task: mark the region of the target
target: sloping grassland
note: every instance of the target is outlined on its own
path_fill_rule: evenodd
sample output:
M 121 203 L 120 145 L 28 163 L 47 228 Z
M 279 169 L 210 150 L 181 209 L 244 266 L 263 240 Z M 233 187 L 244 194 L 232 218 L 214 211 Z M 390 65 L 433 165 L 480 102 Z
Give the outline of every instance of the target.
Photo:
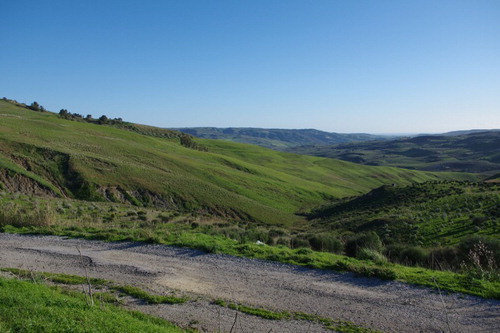
M 179 137 L 160 137 L 148 134 L 146 127 L 142 134 L 122 128 L 61 119 L 58 115 L 48 112 L 34 112 L 5 101 L 0 101 L 0 187 L 9 192 L 72 198 L 93 201 L 111 201 L 127 203 L 139 206 L 152 206 L 189 211 L 203 211 L 220 216 L 288 225 L 298 220 L 296 213 L 310 208 L 330 199 L 361 194 L 384 184 L 396 183 L 403 184 L 439 179 L 471 179 L 470 174 L 430 173 L 386 167 L 370 167 L 336 160 L 282 153 L 255 146 L 211 140 L 197 140 L 207 151 L 188 148 L 180 144 Z

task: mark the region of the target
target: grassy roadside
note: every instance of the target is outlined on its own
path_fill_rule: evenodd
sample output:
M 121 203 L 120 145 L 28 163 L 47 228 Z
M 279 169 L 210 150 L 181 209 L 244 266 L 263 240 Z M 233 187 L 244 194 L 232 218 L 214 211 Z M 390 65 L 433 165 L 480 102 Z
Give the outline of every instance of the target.
M 151 294 L 139 288 L 128 285 L 120 285 L 107 280 L 95 278 L 86 278 L 81 276 L 44 272 L 35 272 L 13 268 L 0 268 L 0 271 L 9 272 L 13 274 L 19 278 L 30 279 L 33 281 L 49 281 L 60 284 L 73 285 L 85 285 L 89 284 L 94 287 L 102 288 L 103 287 L 107 288 L 111 291 L 115 291 L 123 295 L 127 295 L 145 302 L 149 304 L 178 304 L 185 303 L 188 299 L 184 297 L 168 296 Z
M 66 285 L 84 285 L 89 283 L 97 290 L 109 290 L 107 291 L 93 292 L 93 298 L 97 304 L 92 305 L 107 310 L 108 304 L 121 304 L 116 295 L 127 295 L 140 300 L 144 301 L 149 304 L 167 303 L 172 304 L 182 303 L 187 300 L 184 298 L 170 298 L 166 302 L 167 296 L 152 295 L 137 287 L 118 285 L 112 281 L 94 278 L 87 278 L 82 276 L 45 272 L 36 272 L 13 268 L 0 268 L 0 271 L 12 273 L 18 280 L 23 280 L 29 282 L 34 285 L 45 286 L 46 282 L 51 282 L 57 285 L 50 288 L 65 295 L 74 296 L 80 299 L 83 297 L 87 307 L 92 308 L 89 304 L 89 295 L 70 291 L 66 289 L 60 289 Z M 276 311 L 268 309 L 253 307 L 247 305 L 228 302 L 221 299 L 215 299 L 212 304 L 231 309 L 238 312 L 247 314 L 269 320 L 302 320 L 321 324 L 325 329 L 337 332 L 369 333 L 378 331 L 359 326 L 349 321 L 331 319 L 312 314 L 301 312 Z M 10 281 L 10 280 L 0 278 L 0 300 L 1 298 L 1 288 L 4 288 L 3 280 Z M 0 305 L 0 319 L 2 310 Z M 90 331 L 94 331 L 93 327 Z
M 326 252 L 319 252 L 304 248 L 293 249 L 283 246 L 271 246 L 252 243 L 241 243 L 220 235 L 209 235 L 186 229 L 170 230 L 168 233 L 161 229 L 153 229 L 115 228 L 109 229 L 87 228 L 75 226 L 63 227 L 57 225 L 48 227 L 25 227 L 19 228 L 8 226 L 3 227 L 3 232 L 26 234 L 45 234 L 111 241 L 138 241 L 193 248 L 209 253 L 220 253 L 237 256 L 274 261 L 320 269 L 325 269 L 343 272 L 353 272 L 358 275 L 398 281 L 449 291 L 469 294 L 487 298 L 500 299 L 500 281 L 489 281 L 465 274 L 446 271 L 439 271 L 416 267 L 410 267 L 389 263 L 378 264 L 369 260 L 362 260 Z
M 185 331 L 164 320 L 133 311 L 127 311 L 115 305 L 97 300 L 95 306 L 89 306 L 81 293 L 73 292 L 54 287 L 50 287 L 43 284 L 13 279 L 0 278 L 0 331 L 5 332 L 133 332 L 166 332 L 173 333 Z

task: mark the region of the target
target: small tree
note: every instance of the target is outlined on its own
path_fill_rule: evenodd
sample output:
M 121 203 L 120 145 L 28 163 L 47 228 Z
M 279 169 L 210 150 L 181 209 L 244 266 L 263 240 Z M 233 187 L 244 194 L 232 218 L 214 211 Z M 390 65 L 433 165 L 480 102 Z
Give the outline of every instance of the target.
M 34 101 L 29 107 L 29 109 L 33 110 L 34 111 L 40 111 L 40 106 L 38 102 Z
M 62 109 L 59 111 L 59 115 L 61 118 L 68 119 L 70 115 L 67 109 Z
M 100 125 L 108 123 L 108 117 L 104 115 L 102 115 L 98 120 L 98 124 L 102 124 Z

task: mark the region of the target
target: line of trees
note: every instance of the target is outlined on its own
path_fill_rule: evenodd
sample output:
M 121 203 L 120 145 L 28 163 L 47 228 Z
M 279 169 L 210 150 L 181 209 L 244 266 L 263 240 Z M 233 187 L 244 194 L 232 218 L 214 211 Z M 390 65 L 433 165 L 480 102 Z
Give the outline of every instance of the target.
M 2 100 L 27 109 L 38 112 L 46 112 L 47 110 L 41 105 L 36 101 L 33 102 L 29 105 L 28 105 L 24 103 L 17 102 L 16 100 L 12 100 L 5 97 L 3 97 Z
M 97 119 L 93 118 L 92 115 L 89 114 L 84 117 L 83 115 L 76 113 L 72 113 L 70 112 L 66 109 L 61 109 L 59 112 L 59 116 L 64 119 L 72 120 L 77 121 L 83 121 L 102 125 L 107 124 L 111 125 L 123 123 L 123 119 L 121 118 L 117 118 L 111 119 L 109 118 L 105 115 L 103 115 Z
M 152 129 L 143 128 L 127 122 L 124 122 L 122 118 L 108 118 L 105 114 L 98 118 L 93 118 L 91 114 L 87 114 L 86 116 L 76 113 L 72 113 L 65 109 L 61 109 L 58 114 L 60 118 L 75 121 L 85 122 L 102 125 L 116 125 L 120 128 L 136 132 L 142 134 L 157 137 L 161 137 L 170 138 L 177 137 L 181 145 L 187 148 L 202 151 L 209 151 L 206 147 L 197 143 L 191 135 L 179 132 L 162 129 L 150 130 Z M 47 110 L 37 102 L 35 101 L 29 105 L 22 103 L 3 97 L 2 100 L 27 109 L 39 112 L 46 112 Z

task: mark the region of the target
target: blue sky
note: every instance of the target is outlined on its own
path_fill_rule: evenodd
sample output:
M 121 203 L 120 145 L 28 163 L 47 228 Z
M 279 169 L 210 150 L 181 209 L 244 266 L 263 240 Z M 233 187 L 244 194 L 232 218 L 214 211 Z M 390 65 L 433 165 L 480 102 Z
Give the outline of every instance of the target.
M 167 1 L 92 1 L 29 1 L 17 0 L 0 2 L 1 27 L 0 32 L 0 95 L 23 102 L 37 101 L 48 109 L 56 112 L 62 108 L 85 115 L 119 117 L 129 121 L 165 127 L 215 126 L 220 127 L 310 128 L 336 132 L 399 133 L 436 132 L 475 128 L 500 128 L 500 0 L 442 1 L 295 0 Z

